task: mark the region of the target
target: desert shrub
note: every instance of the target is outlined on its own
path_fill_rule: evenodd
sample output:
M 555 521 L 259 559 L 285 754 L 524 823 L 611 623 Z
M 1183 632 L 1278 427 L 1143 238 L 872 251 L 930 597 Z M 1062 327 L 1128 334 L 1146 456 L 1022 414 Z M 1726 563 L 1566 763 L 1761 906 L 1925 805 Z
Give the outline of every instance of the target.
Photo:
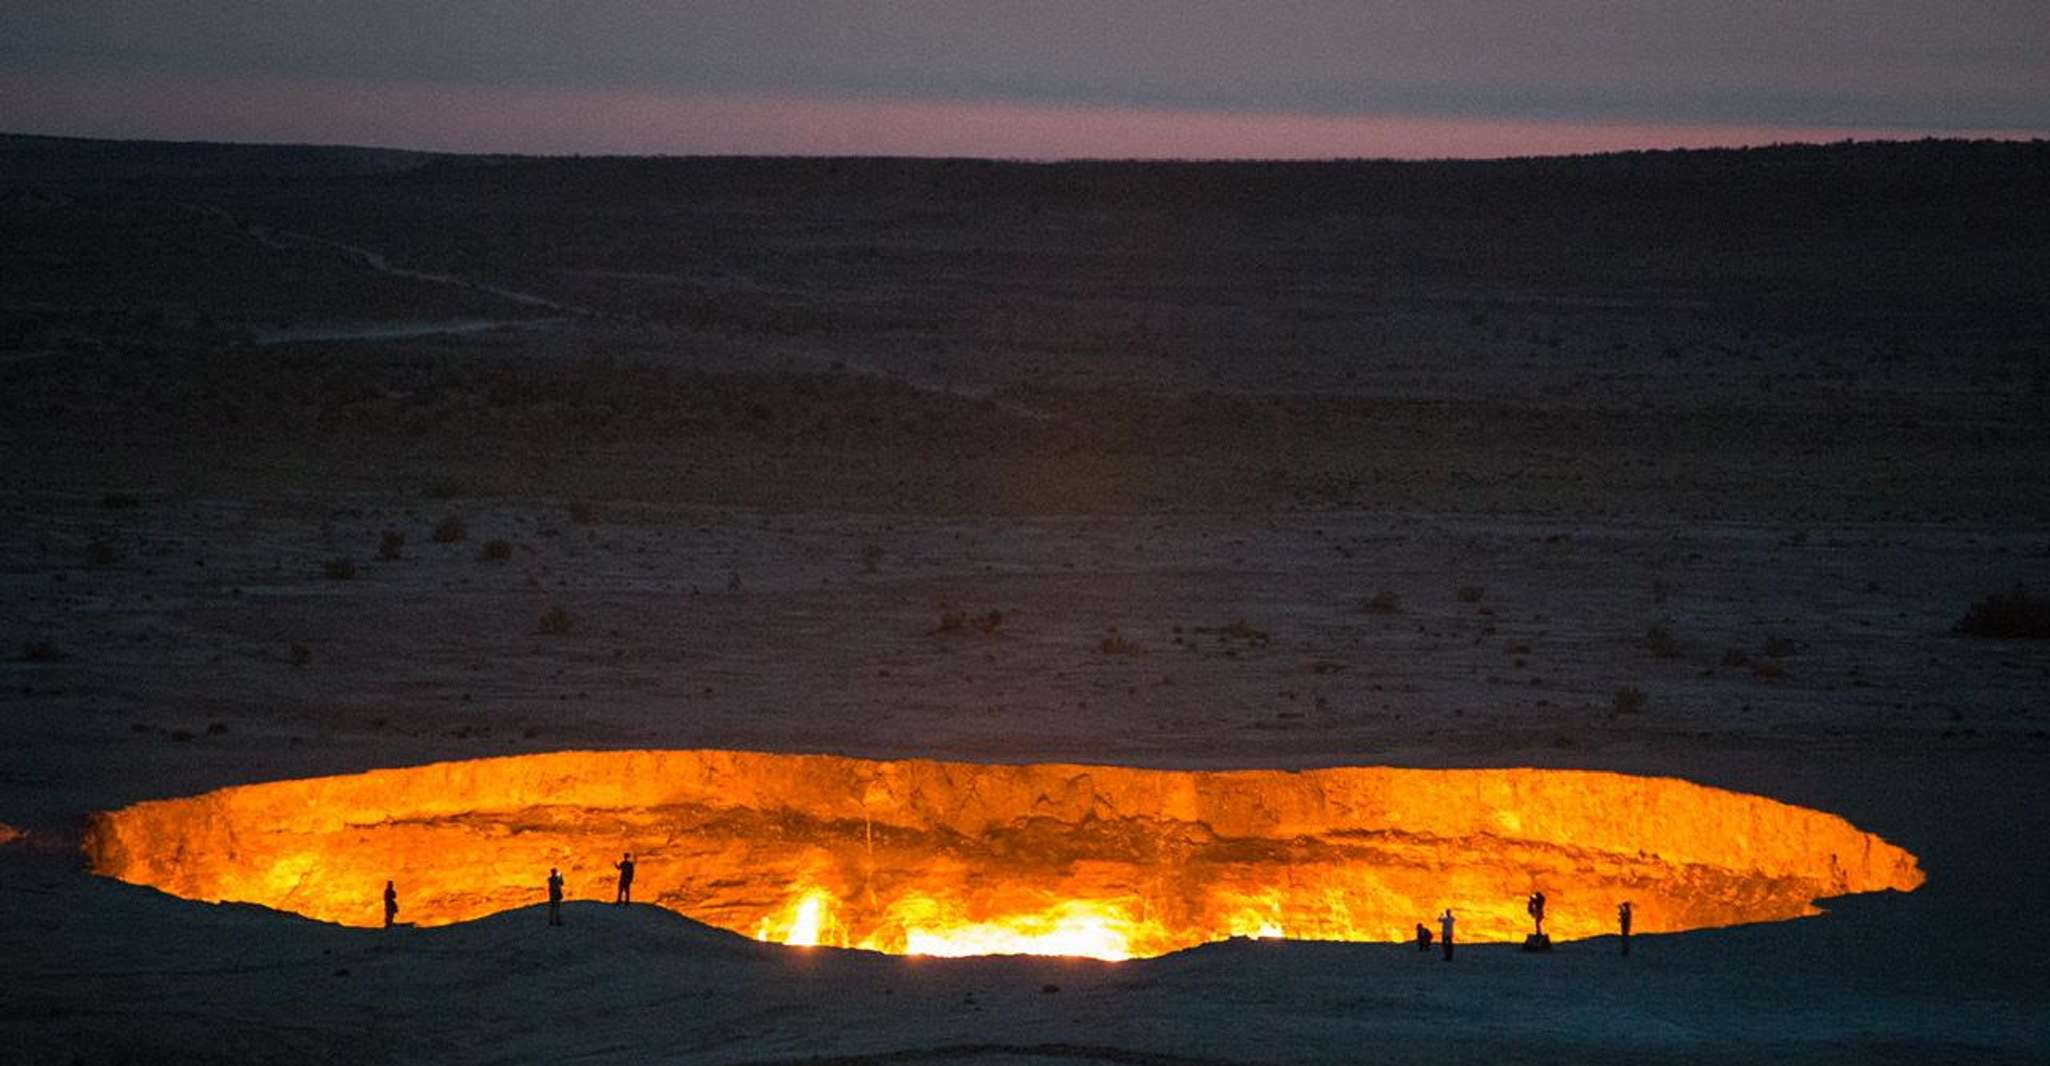
M 195 738 L 195 734 L 190 730 L 181 728 L 172 731 L 169 735 L 172 740 L 176 742 L 190 742 Z
M 406 538 L 403 532 L 396 530 L 386 530 L 381 533 L 379 549 L 379 558 L 385 561 L 394 561 L 401 558 Z
M 98 502 L 99 508 L 112 510 L 140 508 L 142 502 L 140 496 L 132 493 L 120 492 L 108 492 L 101 497 Z
M 356 575 L 356 567 L 352 559 L 345 557 L 339 557 L 326 561 L 323 565 L 323 574 L 327 579 L 340 581 L 353 579 Z
M 568 511 L 571 521 L 577 525 L 589 525 L 594 523 L 597 517 L 595 506 L 588 501 L 579 499 L 571 501 L 568 507 Z
M 1678 658 L 1681 654 L 1681 647 L 1676 637 L 1663 624 L 1654 624 L 1647 629 L 1644 646 L 1656 656 L 1663 658 Z
M 2006 593 L 1992 593 L 1972 605 L 1968 611 L 1952 628 L 1959 635 L 1995 639 L 2050 639 L 2050 600 L 2033 595 L 2020 585 Z
M 1245 619 L 1238 619 L 1224 626 L 1218 627 L 1193 627 L 1194 632 L 1200 634 L 1214 634 L 1221 640 L 1242 640 L 1251 644 L 1264 646 L 1272 640 L 1268 632 L 1252 627 Z
M 103 540 L 95 540 L 88 545 L 86 554 L 88 565 L 101 568 L 111 566 L 119 560 L 119 554 L 111 544 Z
M 862 568 L 865 573 L 876 573 L 885 551 L 877 544 L 866 544 L 862 550 Z
M 1784 658 L 1798 653 L 1800 644 L 1792 639 L 1778 636 L 1769 636 L 1765 643 L 1763 651 L 1766 656 L 1774 658 Z
M 294 666 L 306 666 L 310 661 L 312 656 L 311 649 L 302 642 L 294 641 L 288 644 L 288 653 L 290 661 Z
M 444 517 L 436 525 L 432 533 L 433 542 L 444 544 L 461 542 L 467 538 L 467 527 L 460 515 L 451 514 Z
M 996 635 L 1004 621 L 1004 614 L 999 610 L 994 609 L 982 614 L 971 614 L 967 612 L 943 612 L 938 624 L 928 635 L 977 632 L 987 635 Z
M 563 608 L 559 605 L 551 607 L 539 617 L 539 632 L 548 635 L 565 635 L 573 629 L 574 621 L 570 614 Z
M 24 661 L 35 663 L 55 663 L 67 661 L 72 657 L 53 642 L 46 640 L 31 640 L 24 643 L 22 657 Z
M 1143 653 L 1143 648 L 1124 637 L 1113 627 L 1109 633 L 1099 644 L 1099 652 L 1109 655 L 1138 655 Z
M 462 495 L 462 484 L 453 477 L 443 476 L 431 480 L 426 487 L 426 493 L 429 497 L 437 499 L 452 499 Z
M 1648 701 L 1645 693 L 1634 686 L 1625 686 L 1620 688 L 1613 694 L 1611 706 L 1613 713 L 1620 715 L 1637 714 L 1644 710 Z
M 486 562 L 502 562 L 510 559 L 513 552 L 513 545 L 509 541 L 501 539 L 494 539 L 484 543 L 480 552 L 479 559 Z
M 1721 660 L 1724 667 L 1739 668 L 1749 665 L 1750 661 L 1749 655 L 1741 648 L 1730 648 L 1725 651 Z
M 1787 669 L 1780 663 L 1770 659 L 1763 659 L 1755 662 L 1752 667 L 1752 671 L 1755 677 L 1762 679 L 1771 680 L 1784 679 L 1787 675 Z
M 214 721 L 207 725 L 206 734 L 210 736 L 220 736 L 229 733 L 229 727 L 224 722 Z
M 1456 597 L 1459 602 L 1466 603 L 1478 603 L 1485 597 L 1485 590 L 1483 586 L 1473 585 L 1462 585 L 1457 588 Z
M 1401 613 L 1402 605 L 1400 596 L 1392 591 L 1384 588 L 1379 590 L 1364 601 L 1363 608 L 1368 614 L 1391 615 Z

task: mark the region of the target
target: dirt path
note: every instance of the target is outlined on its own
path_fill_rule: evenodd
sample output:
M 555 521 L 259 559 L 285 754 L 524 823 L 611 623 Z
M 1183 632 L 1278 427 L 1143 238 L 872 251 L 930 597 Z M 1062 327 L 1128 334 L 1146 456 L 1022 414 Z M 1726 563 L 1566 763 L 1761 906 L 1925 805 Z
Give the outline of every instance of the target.
M 383 341 L 429 336 L 471 334 L 501 329 L 529 328 L 562 323 L 565 318 L 554 317 L 537 319 L 488 319 L 409 323 L 392 323 L 347 327 L 285 329 L 257 331 L 256 340 L 257 345 L 268 345 L 318 341 Z
M 253 222 L 247 222 L 220 208 L 188 203 L 187 208 L 200 214 L 220 220 L 267 247 L 288 251 L 310 246 L 336 251 L 368 268 L 391 276 L 460 288 L 525 306 L 547 309 L 569 316 L 589 318 L 602 317 L 599 312 L 589 308 L 555 301 L 542 296 L 500 286 L 462 275 L 416 270 L 394 264 L 387 255 L 373 249 L 296 232 L 276 231 Z M 402 336 L 419 334 L 393 333 L 385 336 Z M 447 332 L 442 329 L 425 332 Z

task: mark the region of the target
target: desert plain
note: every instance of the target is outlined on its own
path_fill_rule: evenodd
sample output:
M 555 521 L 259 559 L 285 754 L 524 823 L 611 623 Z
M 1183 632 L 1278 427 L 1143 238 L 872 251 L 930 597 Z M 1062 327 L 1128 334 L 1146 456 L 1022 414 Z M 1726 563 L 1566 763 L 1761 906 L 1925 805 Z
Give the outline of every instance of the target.
M 1112 1061 L 2040 1061 L 2049 1051 L 2050 643 L 1956 633 L 1974 603 L 2019 587 L 2050 593 L 2048 148 L 2040 144 L 1864 144 L 1473 163 L 1035 164 L 948 160 L 542 159 L 5 137 L 0 157 L 0 836 L 0 1048 L 17 1061 Z M 353 929 L 243 904 L 193 902 L 93 874 L 81 850 L 95 812 L 239 784 L 550 751 L 693 748 L 989 763 L 1083 763 L 1177 770 L 1542 767 L 1674 777 L 1830 812 L 1917 855 L 1923 887 L 1825 902 L 1815 918 L 1641 938 L 1626 961 L 1609 938 L 1570 941 L 1544 957 L 1478 943 L 1447 967 L 1405 945 L 1235 939 L 1153 959 L 916 958 L 756 943 L 651 907 L 605 908 L 609 883 L 573 882 L 563 930 L 532 907 L 442 928 Z

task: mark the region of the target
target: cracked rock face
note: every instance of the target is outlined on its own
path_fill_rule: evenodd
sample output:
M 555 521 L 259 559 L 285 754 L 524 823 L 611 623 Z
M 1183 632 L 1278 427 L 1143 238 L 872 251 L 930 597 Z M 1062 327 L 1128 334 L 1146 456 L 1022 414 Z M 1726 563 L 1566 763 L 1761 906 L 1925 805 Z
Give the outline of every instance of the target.
M 707 751 L 623 751 L 519 756 L 251 785 L 99 814 L 86 843 L 94 871 L 191 899 L 250 902 L 349 925 L 380 924 L 384 881 L 396 882 L 403 920 L 431 926 L 543 902 L 549 868 L 562 870 L 570 898 L 612 899 L 622 852 L 638 860 L 632 898 L 763 940 L 939 954 L 1030 951 L 1115 958 L 1155 955 L 1234 935 L 1377 941 L 1402 940 L 1450 906 L 1462 940 L 1519 940 L 1532 929 L 1524 899 L 1535 890 L 1547 894 L 1546 932 L 1558 941 L 1614 932 L 1617 904 L 1632 901 L 1635 932 L 1667 932 L 1813 915 L 1817 898 L 1922 884 L 1915 857 L 1833 815 L 1676 780 L 1582 771 L 1341 768 L 1307 771 L 1180 772 L 1062 764 L 996 765 Z

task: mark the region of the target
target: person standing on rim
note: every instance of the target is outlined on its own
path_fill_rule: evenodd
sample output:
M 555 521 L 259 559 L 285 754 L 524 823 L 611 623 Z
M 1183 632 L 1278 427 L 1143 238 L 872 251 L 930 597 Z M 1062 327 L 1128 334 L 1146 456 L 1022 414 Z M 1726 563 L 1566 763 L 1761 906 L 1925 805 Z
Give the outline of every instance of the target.
M 548 925 L 559 926 L 563 925 L 560 910 L 563 894 L 563 879 L 556 867 L 551 869 L 547 881 L 548 903 Z
M 1455 919 L 1452 910 L 1448 906 L 1438 919 L 1441 931 L 1440 937 L 1443 951 L 1442 960 L 1448 962 L 1453 960 Z
M 631 888 L 635 872 L 635 863 L 631 852 L 626 852 L 620 862 L 613 864 L 619 872 L 615 905 L 630 903 Z
M 389 929 L 393 926 L 399 907 L 395 886 L 393 880 L 387 880 L 383 893 L 384 917 L 384 927 Z
M 1624 956 L 1628 956 L 1630 952 L 1630 938 L 1633 915 L 1633 904 L 1629 901 L 1624 901 L 1618 905 L 1617 911 L 1620 934 L 1620 953 Z
M 1542 890 L 1531 894 L 1527 902 L 1527 913 L 1533 918 L 1535 925 L 1535 935 L 1539 938 L 1543 938 L 1544 934 L 1543 925 L 1545 913 L 1546 898 Z

